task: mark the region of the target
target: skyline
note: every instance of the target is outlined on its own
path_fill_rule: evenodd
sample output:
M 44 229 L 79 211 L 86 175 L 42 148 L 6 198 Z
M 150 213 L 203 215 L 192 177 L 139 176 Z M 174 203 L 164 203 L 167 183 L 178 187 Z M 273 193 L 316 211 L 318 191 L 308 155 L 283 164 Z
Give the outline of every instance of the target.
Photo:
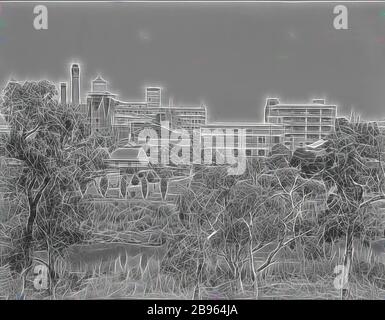
M 1 35 L 9 40 L 0 46 L 0 80 L 3 84 L 12 77 L 18 80 L 46 78 L 56 83 L 66 81 L 69 87 L 69 64 L 80 63 L 82 69 L 81 80 L 82 101 L 90 87 L 90 81 L 99 74 L 108 81 L 111 91 L 125 101 L 141 101 L 145 86 L 163 86 L 163 104 L 167 105 L 169 97 L 177 104 L 206 104 L 209 110 L 209 121 L 263 121 L 263 108 L 267 97 L 279 97 L 287 103 L 308 102 L 317 97 L 339 106 L 339 115 L 349 115 L 351 109 L 362 114 L 365 119 L 384 119 L 383 104 L 385 97 L 385 67 L 382 62 L 385 57 L 385 45 L 381 39 L 385 25 L 385 17 L 381 16 L 381 11 L 385 6 L 378 4 L 347 4 L 349 11 L 349 30 L 334 30 L 332 24 L 332 4 L 319 4 L 308 6 L 277 4 L 194 4 L 186 5 L 168 4 L 100 3 L 90 7 L 85 5 L 47 4 L 49 15 L 49 30 L 37 31 L 32 28 L 32 4 L 20 4 L 4 3 L 1 11 L 5 26 L 1 30 Z

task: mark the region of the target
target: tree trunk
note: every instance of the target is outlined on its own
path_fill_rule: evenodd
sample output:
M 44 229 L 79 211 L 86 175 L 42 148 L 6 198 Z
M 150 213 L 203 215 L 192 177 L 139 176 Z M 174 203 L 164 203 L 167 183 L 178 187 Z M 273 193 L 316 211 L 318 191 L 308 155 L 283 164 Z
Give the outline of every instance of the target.
M 247 225 L 249 233 L 249 259 L 250 263 L 251 277 L 253 285 L 254 293 L 255 293 L 257 298 L 258 298 L 258 291 L 257 276 L 254 263 L 253 246 L 252 227 L 253 226 L 252 215 L 250 218 L 250 223 L 248 224 Z
M 50 178 L 46 177 L 42 185 L 37 193 L 35 197 L 32 197 L 32 190 L 35 180 L 34 178 L 29 186 L 28 191 L 29 215 L 26 227 L 24 231 L 23 238 L 23 245 L 22 243 L 24 253 L 24 257 L 26 265 L 26 269 L 32 265 L 31 252 L 31 246 L 33 238 L 33 227 L 36 219 L 37 213 L 37 208 L 42 195 L 50 180 Z
M 349 226 L 348 231 L 346 237 L 346 241 L 344 257 L 343 267 L 343 282 L 345 285 L 341 290 L 341 299 L 343 300 L 348 298 L 349 296 L 349 281 L 350 267 L 352 262 L 353 244 L 353 231 Z
M 244 292 L 244 288 L 243 285 L 241 268 L 237 262 L 235 271 L 235 277 L 237 285 L 237 290 L 242 293 Z
M 251 276 L 253 285 L 254 292 L 254 294 L 255 292 L 257 299 L 259 294 L 258 290 L 257 275 L 257 274 L 255 269 L 253 252 L 252 248 L 252 244 L 253 243 L 249 244 L 249 255 L 251 272 Z
M 37 205 L 33 202 L 29 204 L 30 208 L 29 211 L 29 215 L 26 227 L 24 231 L 23 240 L 23 245 L 24 257 L 26 265 L 25 266 L 26 268 L 30 266 L 32 262 L 31 257 L 31 248 L 32 240 L 33 226 L 36 219 L 37 211 Z

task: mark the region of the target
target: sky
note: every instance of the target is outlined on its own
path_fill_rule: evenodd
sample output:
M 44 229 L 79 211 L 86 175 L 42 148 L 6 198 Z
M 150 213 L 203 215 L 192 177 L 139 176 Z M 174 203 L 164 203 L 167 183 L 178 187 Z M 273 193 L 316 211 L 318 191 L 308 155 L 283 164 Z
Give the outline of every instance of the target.
M 219 4 L 87 3 L 48 4 L 48 30 L 35 30 L 33 26 L 33 7 L 37 4 L 21 3 L 2 3 L 0 7 L 0 83 L 2 87 L 12 77 L 18 80 L 45 78 L 55 82 L 69 81 L 69 67 L 72 62 L 80 62 L 81 68 L 82 100 L 90 89 L 90 81 L 99 74 L 109 82 L 109 89 L 124 101 L 141 101 L 144 97 L 144 86 L 149 85 L 159 85 L 163 87 L 163 103 L 168 105 L 169 97 L 173 98 L 174 104 L 207 104 L 209 111 L 209 121 L 263 121 L 263 109 L 266 97 L 279 97 L 282 102 L 307 102 L 314 98 L 325 98 L 327 103 L 337 104 L 339 115 L 349 114 L 351 110 L 361 113 L 365 119 L 385 119 L 385 4 L 345 4 L 348 9 L 348 30 L 335 30 L 333 26 L 333 4 L 274 4 L 270 3 L 242 4 Z

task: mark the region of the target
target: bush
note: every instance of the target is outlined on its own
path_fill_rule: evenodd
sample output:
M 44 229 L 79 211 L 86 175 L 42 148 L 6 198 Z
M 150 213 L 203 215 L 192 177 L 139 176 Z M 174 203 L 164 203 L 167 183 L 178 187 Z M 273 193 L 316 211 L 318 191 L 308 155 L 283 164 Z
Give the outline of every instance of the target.
M 163 176 L 160 180 L 160 189 L 163 202 L 166 198 L 168 190 L 168 178 L 163 178 Z
M 101 179 L 100 184 L 100 189 L 103 196 L 104 197 L 105 197 L 107 192 L 108 186 L 108 178 L 105 176 L 104 175 Z
M 141 181 L 141 188 L 143 199 L 146 199 L 148 195 L 148 184 L 146 178 L 143 178 Z
M 139 184 L 140 182 L 140 181 L 137 175 L 136 174 L 134 175 L 133 176 L 131 180 L 131 185 L 134 185 L 135 186 Z
M 126 197 L 127 188 L 128 180 L 127 175 L 123 175 L 123 177 L 121 179 L 121 193 L 123 197 Z

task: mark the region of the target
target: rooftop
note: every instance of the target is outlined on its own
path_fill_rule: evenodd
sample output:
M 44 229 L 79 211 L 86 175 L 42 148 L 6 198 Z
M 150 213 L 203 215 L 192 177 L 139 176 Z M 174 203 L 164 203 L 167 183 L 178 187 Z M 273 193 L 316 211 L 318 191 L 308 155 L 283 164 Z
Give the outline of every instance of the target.
M 254 127 L 271 128 L 269 127 L 277 128 L 281 128 L 285 127 L 281 124 L 262 123 L 242 122 L 214 122 L 203 126 L 204 127 Z
M 130 163 L 137 163 L 148 164 L 149 160 L 143 148 L 139 145 L 134 145 L 129 143 L 123 147 L 118 148 L 114 151 L 111 153 L 110 158 L 105 161 L 110 162 L 114 162 L 116 161 Z
M 279 107 L 279 108 L 286 107 L 291 108 L 295 107 L 302 108 L 323 108 L 321 107 L 328 108 L 336 108 L 336 105 L 316 103 L 296 103 L 290 104 L 286 103 L 284 104 L 278 103 L 280 104 L 268 105 L 272 108 Z
M 103 79 L 99 74 L 96 79 L 93 80 L 93 83 L 101 83 L 106 84 L 107 82 L 107 81 Z

